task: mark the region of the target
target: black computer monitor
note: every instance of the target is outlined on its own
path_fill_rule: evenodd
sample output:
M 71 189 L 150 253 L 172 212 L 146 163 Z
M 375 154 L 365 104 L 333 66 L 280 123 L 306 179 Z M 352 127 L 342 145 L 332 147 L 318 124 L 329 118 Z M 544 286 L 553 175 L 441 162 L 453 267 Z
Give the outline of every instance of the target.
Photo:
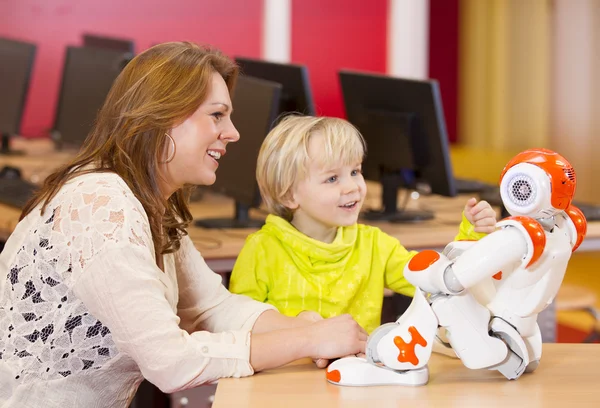
M 131 54 L 113 50 L 87 47 L 79 47 L 69 46 L 66 50 L 66 55 L 63 70 L 62 80 L 54 124 L 51 135 L 59 148 L 79 148 L 91 130 L 97 114 L 103 103 L 114 81 L 126 64 L 131 58 Z
M 362 132 L 367 144 L 367 155 L 363 165 L 364 178 L 382 182 L 382 209 L 365 213 L 366 219 L 385 220 L 395 222 L 414 221 L 432 218 L 434 214 L 424 211 L 406 211 L 402 208 L 398 208 L 397 198 L 399 189 L 423 191 L 446 196 L 455 196 L 456 192 L 449 154 L 446 128 L 438 83 L 433 80 L 411 80 L 380 75 L 345 71 L 340 71 L 340 78 L 347 118 Z
M 0 38 L 0 127 L 1 139 L 0 154 L 18 154 L 19 152 L 10 149 L 10 137 L 19 133 L 23 111 L 28 91 L 33 63 L 36 52 L 36 45 L 30 43 L 4 38 Z
M 232 99 L 233 109 L 232 120 L 240 134 L 240 141 L 228 146 L 226 154 L 220 159 L 216 183 L 210 188 L 235 199 L 235 214 L 229 218 L 196 220 L 195 224 L 200 227 L 211 228 L 260 228 L 265 221 L 250 219 L 249 214 L 249 209 L 260 205 L 260 196 L 256 180 L 256 166 L 258 154 L 263 141 L 277 117 L 281 84 L 241 75 L 238 79 Z
M 83 33 L 82 36 L 83 42 L 83 46 L 88 47 L 92 47 L 115 50 L 116 51 L 134 53 L 134 41 L 132 40 L 114 37 L 100 35 L 87 33 Z
M 280 117 L 285 113 L 296 112 L 306 115 L 315 115 L 315 109 L 308 74 L 308 69 L 302 65 L 278 63 L 255 59 L 240 57 L 236 57 L 235 59 L 244 75 L 250 76 L 278 83 L 282 85 L 280 100 L 280 104 L 277 116 Z

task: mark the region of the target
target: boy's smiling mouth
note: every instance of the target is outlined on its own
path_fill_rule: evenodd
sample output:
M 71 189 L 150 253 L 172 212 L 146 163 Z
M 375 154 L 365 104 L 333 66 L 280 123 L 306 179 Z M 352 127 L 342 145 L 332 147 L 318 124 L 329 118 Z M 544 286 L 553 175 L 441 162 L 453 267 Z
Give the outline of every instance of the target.
M 358 201 L 352 201 L 345 204 L 338 206 L 341 208 L 348 209 L 352 209 L 356 207 L 358 203 Z

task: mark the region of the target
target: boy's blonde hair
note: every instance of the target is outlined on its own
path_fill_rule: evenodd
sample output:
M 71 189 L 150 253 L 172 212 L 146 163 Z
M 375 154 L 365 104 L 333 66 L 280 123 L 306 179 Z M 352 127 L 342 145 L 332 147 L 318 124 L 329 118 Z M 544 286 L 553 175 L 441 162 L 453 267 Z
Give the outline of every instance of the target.
M 346 120 L 330 117 L 321 117 L 290 115 L 281 120 L 268 134 L 261 147 L 258 158 L 256 175 L 262 198 L 269 212 L 291 221 L 293 211 L 284 204 L 295 184 L 308 176 L 308 171 L 311 160 L 317 160 L 319 165 L 326 168 L 338 165 L 349 165 L 363 160 L 366 153 L 366 144 L 360 132 Z M 308 150 L 310 139 L 317 132 L 323 136 L 323 151 L 318 153 L 317 157 L 310 157 Z

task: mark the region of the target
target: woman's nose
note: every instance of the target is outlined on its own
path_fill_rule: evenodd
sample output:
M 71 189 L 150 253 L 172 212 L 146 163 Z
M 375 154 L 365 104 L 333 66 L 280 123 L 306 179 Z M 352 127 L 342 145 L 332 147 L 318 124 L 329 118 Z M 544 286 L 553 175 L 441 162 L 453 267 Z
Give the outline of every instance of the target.
M 229 121 L 229 125 L 221 132 L 221 134 L 220 138 L 228 142 L 236 142 L 239 140 L 240 136 L 239 132 L 231 121 Z

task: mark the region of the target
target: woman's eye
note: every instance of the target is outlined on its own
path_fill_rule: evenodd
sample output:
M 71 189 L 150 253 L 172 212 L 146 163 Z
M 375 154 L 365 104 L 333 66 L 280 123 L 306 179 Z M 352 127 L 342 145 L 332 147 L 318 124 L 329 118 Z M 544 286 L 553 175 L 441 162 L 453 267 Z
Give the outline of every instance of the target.
M 215 112 L 211 114 L 216 120 L 219 120 L 225 115 L 221 112 Z

